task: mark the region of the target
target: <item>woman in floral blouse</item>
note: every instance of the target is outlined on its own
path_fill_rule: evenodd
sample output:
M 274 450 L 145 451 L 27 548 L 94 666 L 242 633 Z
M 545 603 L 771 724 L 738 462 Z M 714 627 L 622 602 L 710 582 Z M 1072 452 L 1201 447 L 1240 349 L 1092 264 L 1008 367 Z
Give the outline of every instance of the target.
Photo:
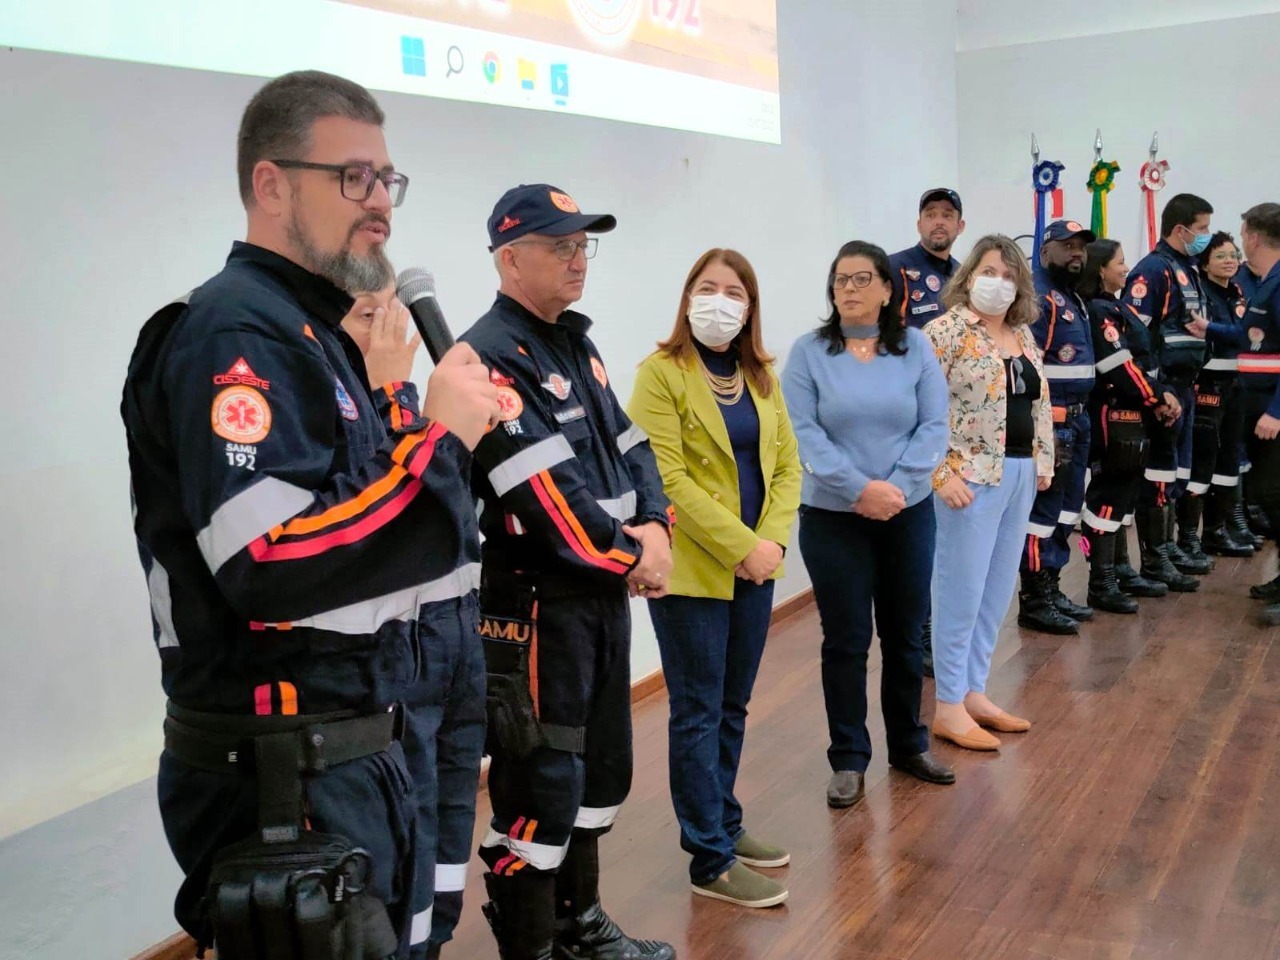
M 1052 412 L 1040 355 L 1030 329 L 1037 310 L 1032 275 L 1024 254 L 1010 238 L 993 234 L 978 241 L 943 293 L 944 314 L 925 327 L 948 381 L 950 396 L 950 443 L 945 461 L 933 474 L 937 534 L 932 594 L 937 705 L 932 730 L 936 736 L 973 750 L 996 750 L 1001 742 L 982 727 L 1002 732 L 1025 732 L 1031 723 L 999 708 L 984 694 L 993 650 L 1013 594 L 1024 535 L 1034 492 L 1048 488 L 1053 475 Z

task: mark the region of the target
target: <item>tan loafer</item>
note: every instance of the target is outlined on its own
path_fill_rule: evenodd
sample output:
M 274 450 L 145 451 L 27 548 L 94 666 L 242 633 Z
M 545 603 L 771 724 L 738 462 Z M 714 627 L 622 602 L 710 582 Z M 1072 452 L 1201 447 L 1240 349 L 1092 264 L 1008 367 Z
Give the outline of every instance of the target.
M 975 714 L 971 714 L 974 721 L 983 727 L 1006 733 L 1017 733 L 1029 731 L 1031 725 L 1030 721 L 1016 716 L 1002 710 L 999 714 L 991 716 Z
M 935 720 L 932 726 L 932 733 L 941 739 L 949 741 L 963 748 L 978 751 L 996 751 L 1001 745 L 1000 740 L 988 733 L 980 727 L 976 727 L 964 733 L 956 733 Z

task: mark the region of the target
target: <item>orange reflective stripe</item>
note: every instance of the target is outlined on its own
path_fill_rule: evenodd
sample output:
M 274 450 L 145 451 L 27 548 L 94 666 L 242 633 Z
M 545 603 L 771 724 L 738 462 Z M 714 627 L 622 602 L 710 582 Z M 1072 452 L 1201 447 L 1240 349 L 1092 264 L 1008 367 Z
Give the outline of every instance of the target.
M 282 536 L 293 536 L 313 533 L 356 516 L 395 488 L 408 474 L 404 467 L 396 465 L 382 478 L 371 485 L 354 498 L 336 505 L 316 516 L 296 519 L 275 528 L 267 535 L 273 543 Z M 403 462 L 409 450 L 424 439 L 425 431 L 405 437 L 391 457 L 399 464 Z
M 286 715 L 296 715 L 298 712 L 298 703 L 296 687 L 291 683 L 282 681 L 277 684 L 279 690 L 281 707 L 280 713 Z

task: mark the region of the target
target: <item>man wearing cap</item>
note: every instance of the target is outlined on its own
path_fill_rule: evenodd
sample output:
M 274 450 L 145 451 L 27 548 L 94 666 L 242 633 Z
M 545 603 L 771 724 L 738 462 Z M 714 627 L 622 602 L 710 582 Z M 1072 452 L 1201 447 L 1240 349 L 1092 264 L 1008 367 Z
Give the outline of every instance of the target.
M 955 240 L 964 230 L 962 201 L 958 193 L 950 188 L 936 188 L 926 191 L 920 198 L 917 225 L 920 243 L 890 256 L 892 294 L 891 305 L 898 311 L 906 325 L 921 328 L 941 313 L 941 292 L 959 263 L 950 253 Z M 924 675 L 933 677 L 932 636 L 931 621 L 926 619 L 922 634 Z
M 1120 303 L 1137 315 L 1148 335 L 1159 380 L 1172 387 L 1183 414 L 1173 425 L 1148 422 L 1151 445 L 1135 520 L 1142 549 L 1141 576 L 1166 583 L 1172 591 L 1189 592 L 1198 589 L 1198 581 L 1187 574 L 1205 575 L 1211 568 L 1211 560 L 1202 553 L 1191 557 L 1176 545 L 1174 534 L 1174 502 L 1185 530 L 1198 528 L 1202 504 L 1199 497 L 1183 498 L 1190 475 L 1196 400 L 1194 385 L 1206 358 L 1206 344 L 1186 327 L 1204 319 L 1205 298 L 1196 260 L 1211 240 L 1210 218 L 1214 208 L 1196 195 L 1180 194 L 1172 197 L 1161 213 L 1162 240 L 1130 271 Z
M 917 227 L 921 242 L 890 256 L 893 307 L 898 310 L 906 325 L 921 328 L 941 312 L 941 291 L 959 263 L 951 254 L 953 243 L 964 230 L 961 198 L 957 192 L 948 188 L 936 188 L 925 192 L 920 199 Z
M 1041 350 L 1051 398 L 1055 438 L 1055 477 L 1050 489 L 1038 493 L 1033 503 L 1021 565 L 1022 584 L 1018 622 L 1024 628 L 1061 635 L 1078 633 L 1078 622 L 1093 618 L 1093 609 L 1074 603 L 1059 590 L 1060 575 L 1070 556 L 1069 535 L 1079 519 L 1083 504 L 1091 435 L 1088 399 L 1095 381 L 1094 356 L 1088 310 L 1077 290 L 1086 260 L 1086 246 L 1096 236 L 1076 221 L 1056 220 L 1046 228 L 1034 274 L 1041 311 L 1032 331 Z
M 597 240 L 586 235 L 615 229 L 613 215 L 584 215 L 567 193 L 545 183 L 515 187 L 498 200 L 487 226 L 501 283 L 494 306 L 462 337 L 484 360 L 499 391 L 500 422 L 477 446 L 473 487 L 482 504 L 483 564 L 480 606 L 489 682 L 489 788 L 494 818 L 480 849 L 490 901 L 484 909 L 504 960 L 544 960 L 553 956 L 603 960 L 671 960 L 676 954 L 668 944 L 627 938 L 599 904 L 598 838 L 609 830 L 630 787 L 632 771 L 629 595 L 663 596 L 671 567 L 669 506 L 646 435 L 629 421 L 612 390 L 605 365 L 587 335 L 591 320 L 568 308 L 579 299 Z

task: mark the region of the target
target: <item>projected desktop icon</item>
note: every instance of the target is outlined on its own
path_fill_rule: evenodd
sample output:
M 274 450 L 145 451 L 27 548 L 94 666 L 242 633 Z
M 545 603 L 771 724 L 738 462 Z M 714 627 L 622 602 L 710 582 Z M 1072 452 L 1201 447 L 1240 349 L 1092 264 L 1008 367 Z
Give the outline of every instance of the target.
M 407 75 L 425 77 L 426 73 L 425 47 L 423 38 L 410 36 L 401 36 L 400 41 L 403 73 Z
M 488 83 L 492 85 L 497 83 L 501 76 L 501 63 L 496 53 L 489 51 L 484 56 L 482 63 L 482 68 L 483 74 Z
M 464 59 L 462 50 L 457 45 L 453 45 L 448 48 L 446 58 L 447 70 L 446 75 L 446 79 L 454 75 L 462 72 L 464 68 Z
M 551 93 L 556 104 L 562 106 L 566 105 L 569 94 L 569 76 L 568 65 L 564 63 L 554 63 L 549 66 L 549 81 Z
M 522 58 L 518 58 L 517 67 L 517 73 L 520 85 L 523 90 L 530 91 L 535 88 L 537 70 L 535 62 Z

